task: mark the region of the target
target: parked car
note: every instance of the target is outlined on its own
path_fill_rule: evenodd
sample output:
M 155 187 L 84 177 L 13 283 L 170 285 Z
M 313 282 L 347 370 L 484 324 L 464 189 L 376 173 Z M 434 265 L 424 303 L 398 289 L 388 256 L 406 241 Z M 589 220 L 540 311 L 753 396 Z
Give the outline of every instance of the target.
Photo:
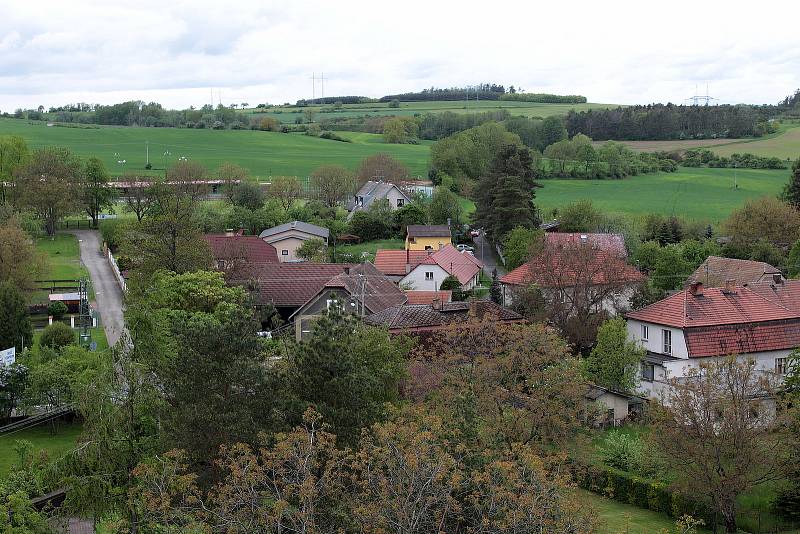
M 468 245 L 462 244 L 458 244 L 456 247 L 458 251 L 464 253 L 462 252 L 474 253 L 474 247 Z
M 480 230 L 478 229 L 474 229 L 470 232 L 470 236 L 474 238 L 479 237 L 480 235 Z

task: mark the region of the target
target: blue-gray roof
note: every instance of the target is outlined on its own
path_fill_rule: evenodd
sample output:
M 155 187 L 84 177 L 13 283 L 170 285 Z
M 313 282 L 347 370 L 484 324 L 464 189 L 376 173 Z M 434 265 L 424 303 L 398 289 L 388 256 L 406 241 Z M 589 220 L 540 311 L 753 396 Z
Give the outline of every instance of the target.
M 296 230 L 317 236 L 324 239 L 328 239 L 329 235 L 329 229 L 301 221 L 294 221 L 287 223 L 270 228 L 263 231 L 258 236 L 263 239 L 263 238 L 278 234 L 292 230 Z

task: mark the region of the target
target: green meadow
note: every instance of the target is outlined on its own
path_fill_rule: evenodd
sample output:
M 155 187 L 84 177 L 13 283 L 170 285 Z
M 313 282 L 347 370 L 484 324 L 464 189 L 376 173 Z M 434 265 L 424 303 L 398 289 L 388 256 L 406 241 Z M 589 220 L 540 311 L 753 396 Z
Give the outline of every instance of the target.
M 381 152 L 388 153 L 408 166 L 412 174 L 423 176 L 427 174 L 429 151 L 427 144 L 413 145 L 398 145 L 384 144 L 380 135 L 356 134 L 351 142 L 329 140 L 297 134 L 241 130 L 206 130 L 107 126 L 87 128 L 48 126 L 44 123 L 12 119 L 0 119 L 0 135 L 7 134 L 21 135 L 33 148 L 50 145 L 63 146 L 84 157 L 95 156 L 103 160 L 110 172 L 117 175 L 127 172 L 144 173 L 148 146 L 150 161 L 156 173 L 181 157 L 197 161 L 213 170 L 226 161 L 235 162 L 249 169 L 253 176 L 263 178 L 278 175 L 306 176 L 315 168 L 324 164 L 339 164 L 354 170 L 363 158 Z
M 680 168 L 677 172 L 642 175 L 619 180 L 542 180 L 536 194 L 536 204 L 541 209 L 543 217 L 549 217 L 552 209 L 578 200 L 589 199 L 601 210 L 610 213 L 640 215 L 651 213 L 674 215 L 715 224 L 725 219 L 731 211 L 744 204 L 748 199 L 778 195 L 789 178 L 789 170 L 761 170 L 739 169 L 735 172 L 738 188 L 734 187 L 734 169 Z
M 334 110 L 332 105 L 282 106 L 264 109 L 248 109 L 245 114 L 262 117 L 272 117 L 284 124 L 295 122 L 298 117 L 304 117 L 305 110 L 310 110 L 316 113 L 316 120 L 356 117 L 405 116 L 412 116 L 417 114 L 451 112 L 456 113 L 470 113 L 506 110 L 512 115 L 519 115 L 529 117 L 545 117 L 553 115 L 564 115 L 571 110 L 584 111 L 591 109 L 617 107 L 617 105 L 596 103 L 574 104 L 552 104 L 506 101 L 462 101 L 401 102 L 398 108 L 389 108 L 389 103 L 345 104 L 338 110 Z

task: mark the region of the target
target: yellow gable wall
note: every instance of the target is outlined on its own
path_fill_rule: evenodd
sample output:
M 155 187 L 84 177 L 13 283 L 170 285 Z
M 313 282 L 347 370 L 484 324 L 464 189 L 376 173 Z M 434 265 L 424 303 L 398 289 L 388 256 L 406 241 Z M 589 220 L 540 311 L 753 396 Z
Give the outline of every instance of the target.
M 405 243 L 406 250 L 424 250 L 428 247 L 430 247 L 434 250 L 438 250 L 442 246 L 449 244 L 452 244 L 450 237 L 425 237 L 409 238 L 407 235 Z

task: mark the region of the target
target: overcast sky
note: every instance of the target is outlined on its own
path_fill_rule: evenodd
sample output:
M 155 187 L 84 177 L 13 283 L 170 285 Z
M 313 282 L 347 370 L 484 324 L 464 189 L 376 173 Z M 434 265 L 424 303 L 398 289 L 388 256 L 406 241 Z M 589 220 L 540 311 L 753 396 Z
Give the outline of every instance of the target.
M 793 27 L 800 18 L 800 1 L 676 1 L 672 0 L 479 2 L 434 0 L 393 2 L 245 0 L 224 1 L 176 0 L 96 1 L 86 0 L 0 0 L 0 111 L 77 102 L 112 103 L 134 99 L 160 102 L 168 107 L 202 106 L 213 98 L 215 103 L 284 103 L 312 97 L 312 73 L 325 72 L 325 95 L 380 95 L 426 88 L 492 82 L 521 87 L 529 91 L 586 95 L 590 102 L 617 103 L 682 102 L 699 88 L 726 103 L 775 103 L 800 86 L 800 37 Z

